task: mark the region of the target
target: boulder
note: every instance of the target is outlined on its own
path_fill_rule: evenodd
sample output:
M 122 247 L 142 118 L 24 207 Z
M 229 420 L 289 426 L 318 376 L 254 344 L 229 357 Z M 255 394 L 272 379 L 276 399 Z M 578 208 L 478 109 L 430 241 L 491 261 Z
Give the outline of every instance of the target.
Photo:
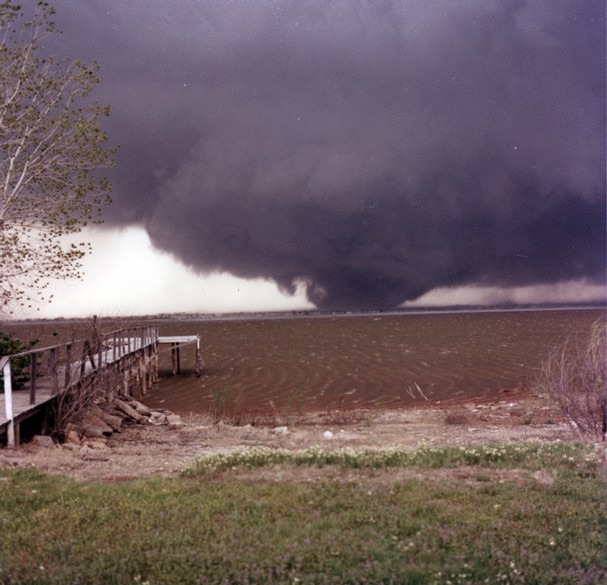
M 114 405 L 127 415 L 130 418 L 140 423 L 140 424 L 144 424 L 147 422 L 147 418 L 138 412 L 132 407 L 124 401 L 118 398 L 114 398 Z
M 97 437 L 111 436 L 113 432 L 113 429 L 101 419 L 93 415 L 87 413 L 81 418 L 80 423 L 82 430 L 82 434 L 86 437 L 92 438 Z
M 142 403 L 134 399 L 129 399 L 128 404 L 133 408 L 140 414 L 147 417 L 151 415 L 152 412 L 151 409 Z
M 82 433 L 83 437 L 88 438 L 104 438 L 105 436 L 102 429 L 95 426 L 86 425 L 82 424 Z
M 122 422 L 122 418 L 105 411 L 102 411 L 99 417 L 102 421 L 108 425 L 115 432 L 119 432 L 121 428 Z
M 74 423 L 74 422 L 70 422 L 66 424 L 65 429 L 65 433 L 69 433 L 70 431 L 74 431 L 78 435 L 81 431 L 80 426 Z
M 110 447 L 107 444 L 104 440 L 96 439 L 86 440 L 83 445 L 93 450 L 102 451 L 111 451 Z
M 32 442 L 35 445 L 46 447 L 51 447 L 55 446 L 55 444 L 53 440 L 50 436 L 41 435 L 37 435 L 33 437 Z
M 185 426 L 185 423 L 182 421 L 180 416 L 175 414 L 166 415 L 166 423 L 170 429 L 175 430 L 179 429 Z
M 169 423 L 169 424 L 181 422 L 181 418 L 179 415 L 175 414 L 168 414 L 170 415 L 166 415 L 167 423 Z
M 149 421 L 151 423 L 155 425 L 161 425 L 167 423 L 167 415 L 161 412 L 153 411 L 150 416 Z
M 68 430 L 65 435 L 64 444 L 67 444 L 80 445 L 80 438 L 78 434 L 75 430 Z

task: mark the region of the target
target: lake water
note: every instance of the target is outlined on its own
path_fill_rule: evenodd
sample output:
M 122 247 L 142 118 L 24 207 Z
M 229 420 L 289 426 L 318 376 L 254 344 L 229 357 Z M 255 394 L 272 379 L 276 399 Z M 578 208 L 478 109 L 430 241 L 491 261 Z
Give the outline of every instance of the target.
M 162 379 L 145 400 L 150 406 L 166 408 L 181 414 L 215 412 L 246 413 L 253 418 L 263 412 L 301 412 L 384 407 L 396 408 L 439 401 L 507 398 L 530 386 L 538 367 L 551 349 L 570 334 L 589 331 L 593 322 L 604 314 L 603 309 L 582 310 L 350 315 L 214 320 L 160 320 L 161 335 L 200 335 L 206 368 L 200 378 L 193 375 L 194 352 L 187 348 L 182 350 L 182 375 L 170 375 L 170 353 L 167 348 L 161 355 Z

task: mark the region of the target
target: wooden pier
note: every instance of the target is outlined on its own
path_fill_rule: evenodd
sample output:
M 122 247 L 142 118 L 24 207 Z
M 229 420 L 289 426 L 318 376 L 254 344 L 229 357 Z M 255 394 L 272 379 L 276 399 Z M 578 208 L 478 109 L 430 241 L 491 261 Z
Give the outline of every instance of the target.
M 158 353 L 160 345 L 170 344 L 173 358 L 173 373 L 180 373 L 180 348 L 185 345 L 196 344 L 195 372 L 199 375 L 203 364 L 200 352 L 200 336 L 160 337 L 157 325 L 118 330 L 104 335 L 94 335 L 92 339 L 74 341 L 59 345 L 34 349 L 9 356 L 0 356 L 0 370 L 3 375 L 4 394 L 0 394 L 0 437 L 5 437 L 7 446 L 14 447 L 20 443 L 19 424 L 70 393 L 92 392 L 103 395 L 144 395 L 158 377 Z M 19 374 L 24 374 L 25 381 L 21 380 Z
M 181 368 L 180 351 L 181 347 L 192 344 L 196 344 L 195 365 L 195 373 L 199 376 L 204 365 L 203 362 L 200 350 L 200 338 L 197 334 L 193 336 L 167 336 L 158 338 L 158 343 L 161 345 L 171 345 L 172 369 L 173 375 L 180 374 L 181 372 Z

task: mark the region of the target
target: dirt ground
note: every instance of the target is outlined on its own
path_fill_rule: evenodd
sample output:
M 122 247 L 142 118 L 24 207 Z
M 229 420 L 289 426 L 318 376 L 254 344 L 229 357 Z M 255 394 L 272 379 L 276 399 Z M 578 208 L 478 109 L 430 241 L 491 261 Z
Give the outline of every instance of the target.
M 486 442 L 511 442 L 527 440 L 573 440 L 577 436 L 543 397 L 525 394 L 506 396 L 493 402 L 450 404 L 434 404 L 427 407 L 393 411 L 350 411 L 312 414 L 285 422 L 279 426 L 233 426 L 201 417 L 182 418 L 183 425 L 161 426 L 132 424 L 124 426 L 122 431 L 107 439 L 86 441 L 81 444 L 45 445 L 32 442 L 13 449 L 0 449 L 0 466 L 33 467 L 45 472 L 63 474 L 84 481 L 115 481 L 173 475 L 190 466 L 198 459 L 211 454 L 261 446 L 297 450 L 313 447 L 368 449 L 413 449 L 423 445 L 438 446 L 455 446 Z

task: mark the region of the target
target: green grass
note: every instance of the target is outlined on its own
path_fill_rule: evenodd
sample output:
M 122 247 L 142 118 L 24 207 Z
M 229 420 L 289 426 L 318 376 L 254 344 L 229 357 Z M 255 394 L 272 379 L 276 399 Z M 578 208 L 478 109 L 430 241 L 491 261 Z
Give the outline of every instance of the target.
M 264 583 L 447 583 L 597 584 L 607 582 L 607 503 L 604 471 L 591 452 L 581 445 L 556 443 L 477 447 L 464 449 L 424 449 L 413 453 L 391 452 L 364 453 L 316 451 L 297 453 L 252 451 L 206 459 L 183 477 L 108 484 L 88 484 L 26 470 L 0 469 L 0 583 L 30 584 L 63 583 L 83 584 Z M 258 480 L 252 468 L 275 466 L 331 466 L 330 479 L 278 481 Z M 431 478 L 434 470 L 463 466 L 471 467 L 473 480 Z M 390 473 L 395 468 L 413 466 L 432 479 L 397 481 Z M 536 470 L 548 471 L 555 481 L 541 483 L 533 479 Z M 520 474 L 500 473 L 494 470 L 527 470 Z
M 562 468 L 570 467 L 579 472 L 581 467 L 588 466 L 589 470 L 595 468 L 595 457 L 589 453 L 580 458 L 580 453 L 584 449 L 582 445 L 564 444 L 560 442 L 550 443 L 528 442 L 514 445 L 488 444 L 475 446 L 446 448 L 423 447 L 413 451 L 393 450 L 320 449 L 316 448 L 296 452 L 287 450 L 264 448 L 243 449 L 233 453 L 216 454 L 202 459 L 191 469 L 185 472 L 186 476 L 202 476 L 240 467 L 251 469 L 283 464 L 298 466 L 336 466 L 349 469 L 385 469 L 403 467 L 413 467 L 430 469 L 441 468 L 451 468 L 464 465 L 501 468 L 510 468 L 514 466 L 525 469 L 536 470 L 558 466 Z

